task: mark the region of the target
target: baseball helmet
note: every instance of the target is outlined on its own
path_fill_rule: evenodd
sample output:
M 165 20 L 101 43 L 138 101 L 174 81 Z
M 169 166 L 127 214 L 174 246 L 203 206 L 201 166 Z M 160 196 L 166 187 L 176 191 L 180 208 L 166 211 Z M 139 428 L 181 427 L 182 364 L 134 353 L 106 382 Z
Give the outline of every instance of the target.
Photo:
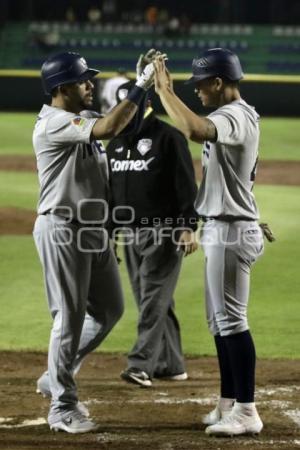
M 98 70 L 89 68 L 85 59 L 76 53 L 70 52 L 63 52 L 50 57 L 42 64 L 41 73 L 43 87 L 46 94 L 50 94 L 54 88 L 64 84 L 84 81 L 92 78 L 100 72 Z
M 243 78 L 243 71 L 238 56 L 234 53 L 227 49 L 219 48 L 214 48 L 205 51 L 199 59 L 194 59 L 192 63 L 192 72 L 193 76 L 185 82 L 187 84 L 199 81 L 211 77 L 215 77 L 226 78 L 232 81 L 237 81 Z

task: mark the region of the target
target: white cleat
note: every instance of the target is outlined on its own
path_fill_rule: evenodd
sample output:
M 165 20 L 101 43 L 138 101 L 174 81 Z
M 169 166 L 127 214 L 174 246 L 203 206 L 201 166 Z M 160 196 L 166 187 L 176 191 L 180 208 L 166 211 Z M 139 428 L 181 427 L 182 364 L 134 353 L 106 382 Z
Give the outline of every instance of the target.
M 49 376 L 48 371 L 45 371 L 37 381 L 36 393 L 41 394 L 44 398 L 49 397 L 51 398 L 51 393 L 49 385 Z
M 58 432 L 59 431 L 64 431 L 73 434 L 87 433 L 90 432 L 95 431 L 100 427 L 91 420 L 82 415 L 78 410 L 74 410 L 76 411 L 72 411 L 65 413 L 58 421 L 49 424 L 51 430 Z
M 206 428 L 205 433 L 209 435 L 220 436 L 233 436 L 247 434 L 259 434 L 263 428 L 263 424 L 257 412 L 255 407 L 251 411 L 237 407 L 236 407 L 237 403 L 232 410 L 232 412 L 217 423 Z
M 234 399 L 228 399 L 220 398 L 215 408 L 210 412 L 202 417 L 202 423 L 206 425 L 213 425 L 217 423 L 222 419 L 223 419 L 228 416 L 231 412 L 234 404 Z
M 126 381 L 127 382 L 139 385 L 143 387 L 150 387 L 152 386 L 152 382 L 150 378 L 147 373 L 139 369 L 135 368 L 129 368 L 123 371 L 122 371 L 120 375 L 122 379 Z
M 174 375 L 170 375 L 168 378 L 169 380 L 176 381 L 184 381 L 188 379 L 188 374 L 185 372 L 182 373 Z
M 188 374 L 185 372 L 177 374 L 168 374 L 158 375 L 154 375 L 154 379 L 155 378 L 163 380 L 180 381 L 184 381 L 188 379 Z

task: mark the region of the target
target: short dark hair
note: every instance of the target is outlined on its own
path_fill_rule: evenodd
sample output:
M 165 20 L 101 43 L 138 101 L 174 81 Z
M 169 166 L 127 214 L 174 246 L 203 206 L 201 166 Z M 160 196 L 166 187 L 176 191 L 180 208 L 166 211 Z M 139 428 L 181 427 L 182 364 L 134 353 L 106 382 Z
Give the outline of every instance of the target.
M 59 87 L 58 86 L 56 87 L 51 91 L 51 95 L 52 97 L 56 97 L 58 94 L 59 88 L 58 90 Z

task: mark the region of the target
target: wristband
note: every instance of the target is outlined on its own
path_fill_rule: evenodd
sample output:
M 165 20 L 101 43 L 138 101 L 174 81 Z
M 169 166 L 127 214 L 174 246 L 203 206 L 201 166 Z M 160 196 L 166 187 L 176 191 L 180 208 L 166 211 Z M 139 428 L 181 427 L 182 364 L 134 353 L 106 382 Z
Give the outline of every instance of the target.
M 127 100 L 128 100 L 134 103 L 138 106 L 144 98 L 146 93 L 146 91 L 142 88 L 136 85 L 134 85 L 134 86 L 130 91 L 127 96 Z

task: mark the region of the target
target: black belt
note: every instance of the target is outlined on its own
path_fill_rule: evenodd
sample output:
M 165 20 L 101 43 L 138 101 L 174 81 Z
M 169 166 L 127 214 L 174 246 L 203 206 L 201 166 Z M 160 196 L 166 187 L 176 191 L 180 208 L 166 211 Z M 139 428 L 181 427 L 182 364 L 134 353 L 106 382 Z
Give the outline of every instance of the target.
M 61 216 L 56 214 L 54 214 L 50 211 L 46 211 L 46 212 L 39 214 L 42 215 L 54 215 L 58 217 L 63 220 L 65 220 L 67 224 L 71 224 L 82 227 L 101 228 L 103 228 L 103 224 L 95 223 L 90 223 L 92 222 L 87 223 L 83 223 L 75 219 L 71 219 L 68 217 Z
M 257 220 L 252 218 L 240 216 L 222 215 L 218 216 L 211 216 L 207 217 L 203 216 L 201 218 L 203 222 L 206 222 L 210 220 L 217 220 L 232 223 L 232 222 L 241 221 L 249 221 L 251 222 Z

